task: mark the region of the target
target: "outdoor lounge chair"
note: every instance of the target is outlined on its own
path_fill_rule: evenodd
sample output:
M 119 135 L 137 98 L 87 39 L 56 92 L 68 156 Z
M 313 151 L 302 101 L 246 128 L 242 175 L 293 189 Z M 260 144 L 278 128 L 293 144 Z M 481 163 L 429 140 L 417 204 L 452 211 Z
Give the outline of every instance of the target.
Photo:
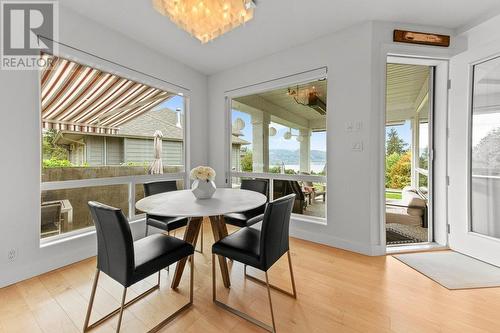
M 41 203 L 41 236 L 44 237 L 53 235 L 57 235 L 61 233 L 61 223 L 62 225 L 61 212 L 62 206 L 61 202 L 52 202 L 48 203 Z
M 392 201 L 386 203 L 386 223 L 397 223 L 407 225 L 413 225 L 427 228 L 427 202 L 418 194 L 416 190 L 410 187 L 405 187 L 402 192 L 402 200 Z

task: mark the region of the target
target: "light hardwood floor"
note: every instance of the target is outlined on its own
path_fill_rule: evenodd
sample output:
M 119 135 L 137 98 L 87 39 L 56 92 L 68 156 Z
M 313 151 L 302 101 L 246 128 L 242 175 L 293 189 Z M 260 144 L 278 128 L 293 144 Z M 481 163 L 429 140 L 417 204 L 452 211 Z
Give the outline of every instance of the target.
M 500 332 L 500 288 L 449 291 L 391 257 L 369 257 L 292 238 L 291 249 L 298 294 L 297 301 L 276 291 L 272 293 L 278 332 Z M 0 290 L 0 333 L 15 332 L 81 332 L 95 268 L 95 257 L 4 288 Z M 195 275 L 194 306 L 165 327 L 161 332 L 263 332 L 261 329 L 217 307 L 212 303 L 210 249 L 212 238 L 208 221 L 205 221 L 205 254 L 195 254 Z M 173 268 L 169 274 L 162 270 L 162 288 L 125 310 L 121 332 L 143 332 L 155 325 L 185 302 L 188 291 L 188 271 L 184 275 L 178 292 L 169 289 Z M 243 265 L 236 263 L 230 266 L 232 287 L 229 296 L 218 277 L 218 298 L 270 323 L 266 288 L 243 278 Z M 112 310 L 119 305 L 122 287 L 103 274 L 96 296 L 92 320 Z M 271 282 L 288 290 L 290 286 L 286 256 L 270 272 Z M 128 299 L 155 284 L 154 276 L 129 288 Z M 115 317 L 93 332 L 113 332 L 116 326 Z M 250 274 L 259 275 L 256 271 L 249 269 Z

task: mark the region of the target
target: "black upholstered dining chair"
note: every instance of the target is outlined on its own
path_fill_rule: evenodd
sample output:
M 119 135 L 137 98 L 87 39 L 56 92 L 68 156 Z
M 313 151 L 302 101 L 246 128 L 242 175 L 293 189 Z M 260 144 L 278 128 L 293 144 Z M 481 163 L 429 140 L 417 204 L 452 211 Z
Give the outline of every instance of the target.
M 182 240 L 163 234 L 156 234 L 146 237 L 134 242 L 128 221 L 120 209 L 112 207 L 96 202 L 88 202 L 89 208 L 96 228 L 97 240 L 97 267 L 88 306 L 83 329 L 84 332 L 94 328 L 119 313 L 116 333 L 120 331 L 122 318 L 124 309 L 156 290 L 160 288 L 160 270 L 184 258 L 189 257 L 191 262 L 190 283 L 190 293 L 189 302 L 149 331 L 154 332 L 165 325 L 193 303 L 193 295 L 194 249 L 192 245 Z M 97 287 L 99 276 L 101 272 L 107 275 L 124 287 L 120 307 L 90 325 L 89 322 Z M 127 288 L 154 273 L 158 273 L 158 281 L 156 285 L 133 299 L 125 303 Z
M 270 288 L 274 288 L 295 298 L 297 297 L 289 248 L 289 226 L 291 214 L 295 198 L 295 194 L 290 194 L 267 204 L 265 210 L 264 216 L 260 228 L 254 227 L 245 227 L 226 237 L 213 244 L 212 249 L 212 276 L 213 302 L 219 306 L 271 332 L 276 332 L 276 328 L 272 304 Z M 272 327 L 252 317 L 217 300 L 216 295 L 216 283 L 215 260 L 216 255 L 231 259 L 261 270 L 265 272 L 266 282 L 253 278 L 255 281 L 266 284 L 272 321 Z M 288 292 L 269 284 L 268 270 L 287 252 L 293 293 Z
M 224 221 L 225 223 L 239 227 L 245 227 L 250 225 L 248 223 L 250 219 L 254 223 L 262 220 L 262 214 L 264 213 L 265 208 L 265 204 L 261 206 L 248 211 L 228 214 L 224 215 Z M 258 192 L 268 197 L 268 180 L 262 179 L 243 179 L 241 182 L 241 189 L 245 190 L 249 190 L 253 191 Z M 260 216 L 261 218 L 255 218 Z
M 145 235 L 148 236 L 148 229 L 150 225 L 154 227 L 166 231 L 169 235 L 170 232 L 182 227 L 186 226 L 188 223 L 188 217 L 166 217 L 146 214 L 146 228 Z M 175 180 L 173 181 L 161 181 L 145 183 L 143 184 L 145 197 L 161 193 L 173 191 L 177 191 L 177 184 Z M 201 226 L 200 237 L 200 253 L 203 253 L 203 222 Z

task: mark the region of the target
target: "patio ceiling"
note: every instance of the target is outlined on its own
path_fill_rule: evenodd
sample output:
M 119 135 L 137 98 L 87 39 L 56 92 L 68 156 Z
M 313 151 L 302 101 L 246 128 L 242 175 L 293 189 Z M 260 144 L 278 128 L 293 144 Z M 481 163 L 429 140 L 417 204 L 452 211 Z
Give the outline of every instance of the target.
M 59 57 L 48 54 L 43 54 L 44 59 L 52 58 L 51 65 L 43 70 L 41 74 L 41 111 L 43 128 L 48 129 L 52 128 L 80 132 L 116 133 L 119 126 L 139 116 L 175 95 L 140 83 Z
M 326 117 L 310 107 L 297 103 L 292 96 L 288 95 L 288 89 L 297 90 L 297 85 L 293 85 L 252 95 L 236 98 L 233 101 L 233 107 L 247 113 L 259 112 L 258 110 L 271 114 L 271 121 L 287 126 L 295 128 L 308 128 L 314 130 L 324 130 L 326 127 Z M 319 97 L 323 102 L 327 103 L 327 80 L 320 80 L 304 84 L 298 86 L 298 91 L 305 91 L 314 87 Z
M 387 123 L 402 121 L 415 117 L 419 105 L 423 102 L 428 91 L 428 84 L 430 68 L 427 66 L 400 64 L 393 64 L 389 63 L 387 66 L 387 89 L 386 93 L 387 117 Z

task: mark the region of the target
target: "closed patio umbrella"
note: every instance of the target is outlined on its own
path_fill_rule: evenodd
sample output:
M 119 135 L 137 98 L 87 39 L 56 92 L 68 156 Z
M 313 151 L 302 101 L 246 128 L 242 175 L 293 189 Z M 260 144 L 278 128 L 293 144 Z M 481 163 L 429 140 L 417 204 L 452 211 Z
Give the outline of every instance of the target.
M 154 134 L 154 159 L 148 170 L 149 174 L 163 174 L 162 152 L 162 141 L 163 135 L 161 131 L 157 130 L 156 130 Z

